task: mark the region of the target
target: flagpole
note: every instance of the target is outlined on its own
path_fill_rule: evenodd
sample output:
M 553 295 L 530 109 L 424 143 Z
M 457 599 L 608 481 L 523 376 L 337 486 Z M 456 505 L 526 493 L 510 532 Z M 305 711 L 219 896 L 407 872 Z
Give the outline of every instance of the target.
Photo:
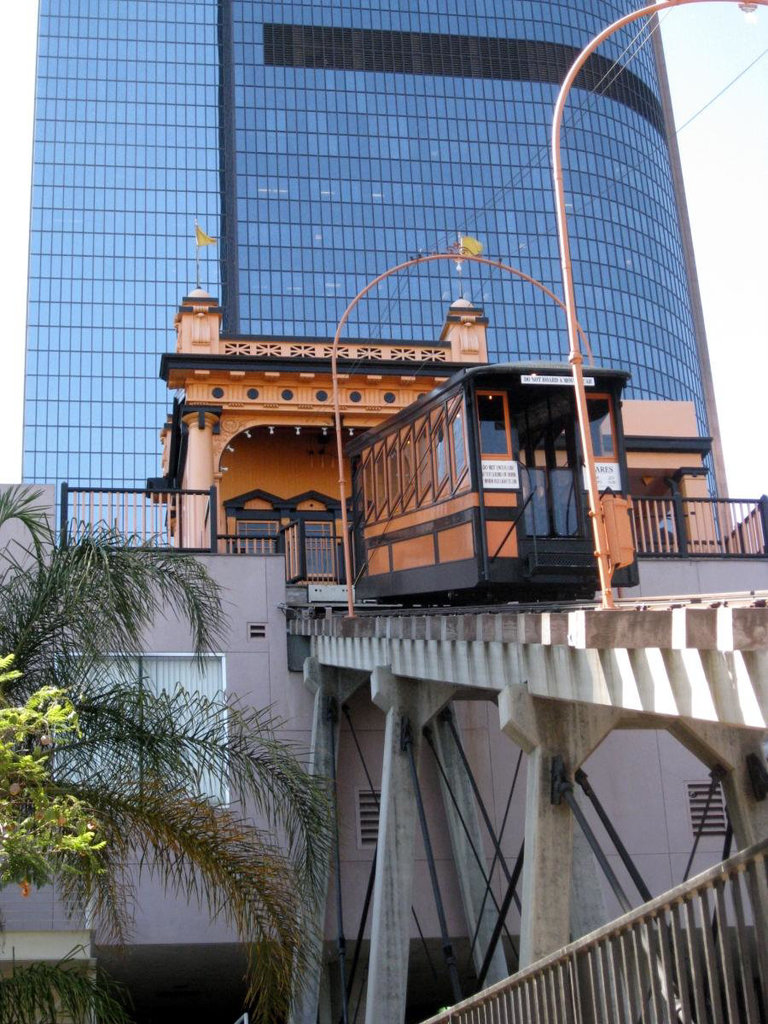
M 218 243 L 214 237 L 210 236 L 200 228 L 196 218 L 194 222 L 195 230 L 196 252 L 196 288 L 201 291 L 200 258 L 200 247 Z
M 201 290 L 200 273 L 200 262 L 199 257 L 200 251 L 200 247 L 198 239 L 198 231 L 199 227 L 197 219 L 195 219 L 195 248 L 196 270 L 196 286 L 197 290 Z

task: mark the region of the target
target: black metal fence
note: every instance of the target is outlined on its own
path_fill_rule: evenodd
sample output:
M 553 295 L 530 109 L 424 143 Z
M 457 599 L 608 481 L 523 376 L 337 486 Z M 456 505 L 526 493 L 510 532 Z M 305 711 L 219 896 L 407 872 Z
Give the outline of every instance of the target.
M 90 532 L 101 530 L 116 530 L 134 546 L 150 546 L 192 551 L 215 551 L 217 547 L 217 498 L 215 486 L 208 490 L 105 488 L 71 487 L 65 483 L 61 485 L 60 514 L 60 539 L 62 543 L 75 541 Z
M 87 531 L 101 528 L 117 530 L 134 544 L 237 555 L 286 554 L 286 581 L 344 583 L 342 549 L 333 520 L 315 521 L 304 515 L 266 535 L 250 532 L 218 533 L 216 487 L 205 490 L 70 487 L 65 483 L 61 487 L 60 532 L 62 543 L 82 537 Z M 632 521 L 635 546 L 639 557 L 712 557 L 721 558 L 768 557 L 768 496 L 756 500 L 734 499 L 685 498 L 678 496 L 633 498 Z
M 645 497 L 633 499 L 633 523 L 635 546 L 639 556 L 660 557 L 765 557 L 768 553 L 768 497 L 764 496 L 757 500 L 736 499 L 686 498 L 677 495 L 657 498 Z

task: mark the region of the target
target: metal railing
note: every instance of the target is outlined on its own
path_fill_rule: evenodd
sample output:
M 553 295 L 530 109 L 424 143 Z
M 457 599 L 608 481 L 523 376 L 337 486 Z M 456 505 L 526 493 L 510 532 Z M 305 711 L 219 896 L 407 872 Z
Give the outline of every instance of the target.
M 676 495 L 662 498 L 634 497 L 632 516 L 636 550 L 639 556 L 702 557 L 765 557 L 768 553 L 768 499 L 764 496 L 757 500 L 735 499 L 687 498 Z
M 216 551 L 216 518 L 217 500 L 215 486 L 207 490 L 104 488 L 71 487 L 65 483 L 61 485 L 60 514 L 60 537 L 62 543 L 74 542 L 95 530 L 118 530 L 131 545 L 158 547 L 197 551 Z
M 430 1018 L 425 1024 L 542 1024 L 549 1022 L 576 1024 L 759 1024 L 768 1018 L 768 838 L 501 982 Z
M 267 555 L 286 554 L 286 582 L 319 583 L 344 583 L 343 561 L 340 540 L 335 533 L 335 524 L 332 520 L 308 521 L 304 517 L 293 520 L 286 526 L 273 533 L 228 532 L 219 534 L 217 528 L 217 493 L 215 487 L 205 490 L 72 487 L 65 483 L 61 487 L 59 522 L 61 543 L 75 542 L 94 530 L 116 530 L 132 545 L 234 555 Z
M 330 529 L 328 534 L 314 534 L 311 530 L 312 524 L 300 519 L 292 522 L 283 530 L 284 536 L 286 567 L 286 583 L 344 583 L 344 577 L 341 541 L 334 533 L 335 524 L 331 522 L 327 524 Z
M 219 534 L 217 550 L 219 554 L 236 555 L 273 555 L 283 552 L 277 536 L 255 536 L 233 533 L 231 534 Z
M 286 553 L 286 579 L 290 582 L 344 582 L 340 542 L 334 535 L 313 535 L 304 518 L 294 520 L 281 531 L 282 535 L 258 537 L 231 533 L 217 534 L 217 498 L 215 486 L 208 490 L 104 488 L 71 487 L 65 483 L 61 486 L 60 533 L 63 542 L 81 537 L 88 529 L 115 528 L 135 544 L 239 555 Z M 639 557 L 768 557 L 768 496 L 755 500 L 674 497 L 634 497 L 631 522 L 636 550 Z

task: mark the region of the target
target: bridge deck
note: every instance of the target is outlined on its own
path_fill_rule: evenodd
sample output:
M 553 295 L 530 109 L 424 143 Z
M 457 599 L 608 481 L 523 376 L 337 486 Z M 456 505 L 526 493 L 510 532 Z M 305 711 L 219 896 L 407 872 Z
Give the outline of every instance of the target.
M 759 729 L 768 728 L 768 602 L 763 594 L 716 595 L 706 599 L 670 598 L 660 602 L 625 602 L 618 610 L 606 611 L 592 606 L 566 610 L 518 610 L 511 607 L 465 611 L 374 611 L 352 619 L 328 612 L 323 619 L 300 614 L 289 622 L 290 633 L 311 637 L 313 653 L 323 664 L 366 671 L 385 665 L 395 675 L 487 691 L 518 685 L 538 696 L 606 706 L 644 715 L 676 716 Z

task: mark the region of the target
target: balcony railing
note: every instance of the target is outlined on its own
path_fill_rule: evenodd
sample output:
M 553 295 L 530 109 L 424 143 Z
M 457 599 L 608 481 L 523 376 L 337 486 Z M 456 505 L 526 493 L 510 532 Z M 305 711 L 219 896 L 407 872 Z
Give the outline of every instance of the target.
M 134 544 L 237 555 L 264 555 L 285 554 L 287 582 L 344 583 L 341 543 L 332 521 L 312 521 L 303 516 L 282 527 L 275 521 L 273 533 L 217 532 L 217 489 L 206 490 L 101 488 L 70 487 L 62 484 L 60 526 L 62 541 L 78 539 L 87 529 L 102 528 L 117 529 Z M 678 496 L 633 498 L 632 522 L 636 549 L 639 557 L 699 558 L 768 557 L 768 496 L 756 500 L 689 498 Z
M 768 838 L 520 972 L 429 1019 L 425 1024 L 539 1024 L 558 1021 L 573 1024 L 695 1024 L 737 1024 L 768 1021 L 768 881 L 767 874 Z
M 333 584 L 345 582 L 341 540 L 335 536 L 335 524 L 331 521 L 320 523 L 301 519 L 291 522 L 284 530 L 284 544 L 286 563 L 286 582 L 291 583 L 320 583 Z
M 219 554 L 236 555 L 272 555 L 282 553 L 282 547 L 278 536 L 255 536 L 244 534 L 230 533 L 228 534 L 219 534 L 217 550 Z
M 768 500 L 765 496 L 757 500 L 694 498 L 684 498 L 678 495 L 673 497 L 654 498 L 644 497 L 633 499 L 633 526 L 636 550 L 639 556 L 654 557 L 766 557 L 768 553 Z
M 89 531 L 104 529 L 117 530 L 133 545 L 158 547 L 192 551 L 215 551 L 217 531 L 216 517 L 217 501 L 215 488 L 207 490 L 104 488 L 89 488 L 71 487 L 65 483 L 61 487 L 60 522 L 61 543 L 78 540 Z

